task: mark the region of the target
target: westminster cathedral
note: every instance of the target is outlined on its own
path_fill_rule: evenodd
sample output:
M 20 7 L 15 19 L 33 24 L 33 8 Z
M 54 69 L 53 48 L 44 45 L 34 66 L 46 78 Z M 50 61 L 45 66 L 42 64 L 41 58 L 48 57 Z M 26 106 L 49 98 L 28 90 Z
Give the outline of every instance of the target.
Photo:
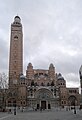
M 61 106 L 63 108 L 66 106 L 74 106 L 74 105 L 78 106 L 80 101 L 79 100 L 79 88 L 67 88 L 66 85 L 66 81 L 62 75 L 61 73 L 56 73 L 55 68 L 56 67 L 52 64 L 54 63 L 50 63 L 47 70 L 43 69 L 34 69 L 32 63 L 28 63 L 25 76 L 24 74 L 23 76 L 23 33 L 21 19 L 19 16 L 15 16 L 12 24 L 11 24 L 10 43 L 9 63 L 9 88 L 5 90 L 4 106 L 8 107 L 12 107 L 15 106 L 21 108 L 19 107 L 23 107 L 37 109 L 37 110 L 41 108 L 44 110 L 47 109 L 51 109 L 56 108 Z

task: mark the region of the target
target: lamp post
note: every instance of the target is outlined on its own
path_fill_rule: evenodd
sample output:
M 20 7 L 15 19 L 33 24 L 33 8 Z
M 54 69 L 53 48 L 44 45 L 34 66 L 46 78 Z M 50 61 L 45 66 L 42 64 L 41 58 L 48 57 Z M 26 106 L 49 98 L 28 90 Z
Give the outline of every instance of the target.
M 16 115 L 16 103 L 14 103 L 14 115 Z
M 76 99 L 74 102 L 74 114 L 76 114 Z
M 70 99 L 68 103 L 69 108 L 68 108 L 70 111 L 70 104 L 71 106 Z
M 80 109 L 82 109 L 82 64 L 79 70 L 80 82 L 81 91 L 80 104 Z

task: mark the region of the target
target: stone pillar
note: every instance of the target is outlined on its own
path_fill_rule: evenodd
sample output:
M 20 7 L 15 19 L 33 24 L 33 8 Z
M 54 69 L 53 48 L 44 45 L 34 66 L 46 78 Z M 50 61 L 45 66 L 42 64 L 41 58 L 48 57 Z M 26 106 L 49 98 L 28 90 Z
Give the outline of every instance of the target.
M 41 108 L 41 99 L 39 103 L 39 104 Z
M 46 108 L 48 111 L 48 101 L 46 99 Z

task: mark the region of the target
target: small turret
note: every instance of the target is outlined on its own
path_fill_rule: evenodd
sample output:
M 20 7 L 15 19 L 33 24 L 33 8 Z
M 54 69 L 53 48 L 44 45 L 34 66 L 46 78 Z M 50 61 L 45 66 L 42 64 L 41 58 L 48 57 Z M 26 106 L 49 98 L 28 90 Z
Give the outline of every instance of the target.
M 64 80 L 64 76 L 63 78 L 61 73 L 60 72 L 57 76 L 57 80 Z
M 33 69 L 32 63 L 29 63 L 27 67 L 27 69 Z
M 33 67 L 31 63 L 29 63 L 27 67 L 26 74 L 27 78 L 32 80 L 34 76 L 34 72 Z
M 57 83 L 59 87 L 67 88 L 66 87 L 66 82 L 64 78 L 60 72 L 57 76 Z
M 52 82 L 53 80 L 55 85 L 56 80 L 55 82 L 55 68 L 53 64 L 51 63 L 49 67 L 49 72 L 48 70 L 49 78 Z
M 53 71 L 54 69 L 54 65 L 51 63 L 49 67 L 50 68 L 48 69 Z

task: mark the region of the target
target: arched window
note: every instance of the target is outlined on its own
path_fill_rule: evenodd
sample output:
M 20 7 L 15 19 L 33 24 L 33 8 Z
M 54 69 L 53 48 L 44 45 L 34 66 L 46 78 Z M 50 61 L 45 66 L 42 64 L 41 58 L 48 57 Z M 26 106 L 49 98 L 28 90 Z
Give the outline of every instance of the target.
M 31 86 L 34 86 L 34 81 L 32 79 Z
M 50 86 L 49 82 L 48 81 L 47 86 Z
M 44 83 L 42 81 L 41 86 L 44 86 Z
M 62 103 L 63 105 L 63 100 Z
M 64 101 L 64 104 L 66 104 L 66 101 Z

